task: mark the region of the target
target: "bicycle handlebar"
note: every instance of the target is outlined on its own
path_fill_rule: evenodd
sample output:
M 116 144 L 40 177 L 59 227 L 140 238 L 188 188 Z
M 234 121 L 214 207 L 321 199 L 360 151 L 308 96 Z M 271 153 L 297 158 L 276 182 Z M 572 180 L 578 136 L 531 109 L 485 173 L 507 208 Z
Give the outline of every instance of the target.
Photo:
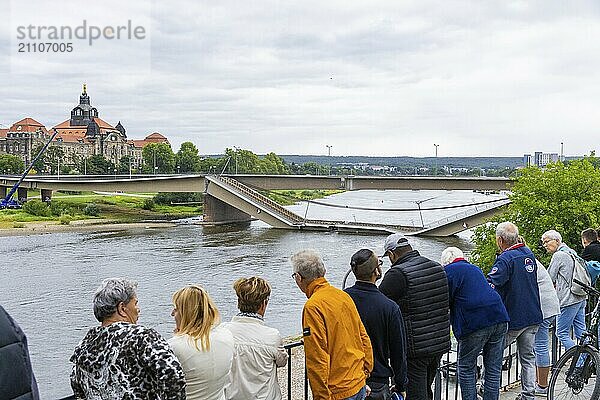
M 600 291 L 599 291 L 592 287 L 574 278 L 573 281 L 574 282 L 580 286 L 583 287 L 583 290 L 590 295 L 597 296 L 595 297 L 600 297 Z

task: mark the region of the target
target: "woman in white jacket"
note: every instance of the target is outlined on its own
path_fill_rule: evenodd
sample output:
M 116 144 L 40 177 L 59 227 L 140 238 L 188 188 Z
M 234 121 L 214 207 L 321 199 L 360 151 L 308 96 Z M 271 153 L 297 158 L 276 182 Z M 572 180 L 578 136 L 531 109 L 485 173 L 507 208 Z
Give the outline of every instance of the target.
M 281 335 L 277 329 L 266 326 L 263 320 L 271 291 L 270 285 L 264 279 L 256 277 L 238 279 L 233 286 L 238 298 L 238 306 L 240 313 L 232 318 L 231 322 L 222 324 L 233 333 L 235 348 L 235 354 L 231 374 L 231 381 L 226 387 L 226 396 L 228 400 L 245 400 L 249 399 L 272 400 L 278 400 L 282 398 L 277 378 L 277 367 L 284 366 L 287 362 L 288 356 L 283 346 Z
M 188 400 L 225 400 L 224 387 L 228 381 L 233 358 L 234 346 L 232 334 L 226 329 L 218 325 L 219 321 L 219 314 L 217 309 L 208 294 L 201 286 L 191 285 L 178 290 L 173 296 L 174 309 L 171 314 L 174 318 L 176 324 L 175 335 L 169 342 L 183 369 L 186 381 L 186 396 Z

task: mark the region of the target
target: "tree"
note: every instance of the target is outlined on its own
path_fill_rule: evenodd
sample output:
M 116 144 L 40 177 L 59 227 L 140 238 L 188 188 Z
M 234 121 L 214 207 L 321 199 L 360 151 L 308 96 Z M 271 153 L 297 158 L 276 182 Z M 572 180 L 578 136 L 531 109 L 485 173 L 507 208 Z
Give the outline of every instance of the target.
M 143 147 L 142 154 L 144 165 L 144 172 L 149 173 L 154 173 L 169 174 L 174 172 L 175 162 L 175 156 L 170 146 L 165 143 L 152 143 Z
M 264 157 L 261 161 L 263 173 L 268 174 L 289 174 L 290 170 L 283 159 L 275 154 L 276 153 L 271 152 L 264 156 Z
M 120 158 L 117 169 L 119 174 L 129 174 L 130 170 L 130 165 L 131 167 L 132 173 L 135 173 L 135 169 L 133 166 L 133 156 L 127 155 L 125 155 Z
M 194 144 L 190 142 L 185 142 L 181 144 L 180 150 L 176 153 L 176 164 L 178 171 L 176 172 L 186 173 L 195 172 L 199 172 L 201 167 L 201 162 L 198 150 Z
M 0 172 L 7 174 L 18 174 L 23 172 L 25 167 L 22 159 L 18 156 L 6 154 L 0 154 Z
M 566 165 L 560 162 L 547 165 L 545 169 L 530 167 L 521 170 L 518 174 L 510 196 L 511 202 L 506 212 L 493 221 L 508 220 L 518 225 L 521 234 L 539 259 L 546 263 L 550 258 L 539 244 L 542 235 L 546 230 L 554 229 L 561 233 L 564 242 L 577 251 L 581 251 L 580 232 L 587 227 L 597 228 L 600 224 L 600 170 L 594 167 L 593 156 L 571 162 Z M 490 263 L 491 247 L 495 246 L 494 233 L 494 225 L 476 228 L 474 242 L 476 247 L 473 253 L 478 263 Z
M 88 175 L 101 175 L 112 174 L 114 171 L 115 165 L 111 162 L 100 155 L 95 155 L 81 161 L 80 160 L 79 171 L 85 171 L 86 169 Z

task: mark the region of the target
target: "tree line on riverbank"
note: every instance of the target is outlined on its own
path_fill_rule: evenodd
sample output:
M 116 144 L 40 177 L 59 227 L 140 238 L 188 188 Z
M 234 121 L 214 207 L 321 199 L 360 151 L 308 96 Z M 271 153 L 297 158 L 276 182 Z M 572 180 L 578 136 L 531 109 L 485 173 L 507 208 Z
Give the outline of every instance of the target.
M 56 176 L 60 167 L 60 174 L 87 174 L 91 175 L 116 174 L 136 174 L 215 173 L 277 174 L 346 175 L 465 175 L 510 176 L 518 165 L 514 157 L 448 158 L 376 157 L 354 156 L 350 157 L 332 156 L 285 156 L 286 159 L 272 152 L 262 156 L 245 149 L 235 148 L 226 148 L 223 155 L 201 156 L 196 146 L 190 142 L 184 142 L 175 153 L 167 143 L 154 143 L 146 145 L 142 151 L 142 165 L 138 168 L 129 155 L 124 156 L 115 164 L 99 155 L 84 158 L 75 154 L 65 154 L 62 148 L 55 146 L 50 146 L 34 165 L 34 171 L 45 171 Z M 20 156 L 0 155 L 0 173 L 18 174 L 25 168 Z M 37 155 L 38 147 L 33 149 L 32 153 Z

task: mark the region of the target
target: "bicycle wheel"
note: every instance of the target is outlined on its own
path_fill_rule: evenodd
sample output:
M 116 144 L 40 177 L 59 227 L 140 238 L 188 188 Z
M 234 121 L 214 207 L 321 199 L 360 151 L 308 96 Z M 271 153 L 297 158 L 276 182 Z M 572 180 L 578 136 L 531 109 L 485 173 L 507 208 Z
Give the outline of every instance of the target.
M 555 367 L 552 373 L 548 389 L 548 400 L 600 400 L 600 379 L 597 379 L 600 371 L 600 355 L 590 347 L 586 346 L 574 346 L 563 354 L 557 362 Z

